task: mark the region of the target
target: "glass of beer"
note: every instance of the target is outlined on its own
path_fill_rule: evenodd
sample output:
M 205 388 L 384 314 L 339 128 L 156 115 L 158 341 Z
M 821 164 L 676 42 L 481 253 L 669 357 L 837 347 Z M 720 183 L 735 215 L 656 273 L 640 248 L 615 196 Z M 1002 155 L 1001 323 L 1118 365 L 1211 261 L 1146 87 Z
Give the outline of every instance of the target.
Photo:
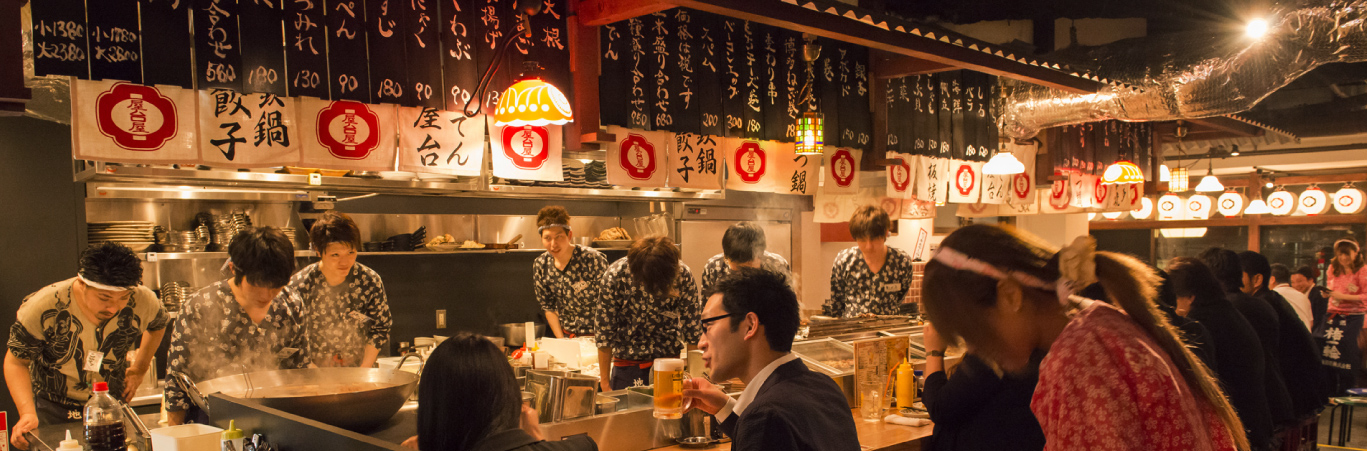
M 655 360 L 652 367 L 654 383 L 654 406 L 653 417 L 661 419 L 681 419 L 686 408 L 683 402 L 683 381 L 689 377 L 685 371 L 686 361 L 678 358 L 661 358 Z

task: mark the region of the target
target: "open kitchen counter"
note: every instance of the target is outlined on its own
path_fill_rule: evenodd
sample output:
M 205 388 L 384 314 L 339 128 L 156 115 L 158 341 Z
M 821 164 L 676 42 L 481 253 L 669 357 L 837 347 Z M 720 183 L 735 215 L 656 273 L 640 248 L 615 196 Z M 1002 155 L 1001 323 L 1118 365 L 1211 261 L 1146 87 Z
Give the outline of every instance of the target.
M 862 420 L 858 408 L 850 410 L 856 425 L 858 438 L 862 449 L 870 451 L 916 451 L 921 449 L 921 441 L 933 433 L 933 425 L 917 427 L 889 424 L 881 421 L 875 422 Z M 731 442 L 727 442 L 700 449 L 720 451 L 726 451 L 731 449 Z M 676 445 L 658 449 L 663 450 L 676 450 L 699 449 Z

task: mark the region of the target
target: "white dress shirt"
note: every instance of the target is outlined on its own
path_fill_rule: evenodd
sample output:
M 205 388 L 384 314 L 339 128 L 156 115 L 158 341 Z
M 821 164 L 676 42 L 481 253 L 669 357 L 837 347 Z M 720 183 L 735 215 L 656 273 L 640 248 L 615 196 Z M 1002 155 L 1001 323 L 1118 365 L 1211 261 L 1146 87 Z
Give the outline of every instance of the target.
M 789 352 L 768 364 L 757 373 L 753 380 L 749 381 L 738 400 L 729 399 L 726 405 L 721 408 L 715 416 L 718 422 L 723 423 L 731 414 L 741 415 L 746 407 L 751 403 L 769 376 L 780 366 L 799 358 L 796 354 Z
M 1313 330 L 1312 318 L 1312 313 L 1310 301 L 1306 295 L 1295 289 L 1288 284 L 1281 284 L 1273 288 L 1274 291 L 1282 295 L 1295 310 L 1298 316 L 1308 330 Z

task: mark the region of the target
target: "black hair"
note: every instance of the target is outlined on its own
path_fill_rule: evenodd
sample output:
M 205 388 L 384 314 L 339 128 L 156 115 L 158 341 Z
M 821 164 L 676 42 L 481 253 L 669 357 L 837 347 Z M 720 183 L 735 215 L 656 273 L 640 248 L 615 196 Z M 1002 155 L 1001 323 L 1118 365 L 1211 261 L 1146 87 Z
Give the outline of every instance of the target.
M 1304 265 L 1296 269 L 1295 273 L 1301 275 L 1307 279 L 1313 281 L 1317 280 L 1318 274 L 1318 270 L 1312 266 L 1308 265 Z
M 499 348 L 484 336 L 462 332 L 442 342 L 427 359 L 422 374 L 423 383 L 419 385 L 418 422 L 417 426 L 419 449 L 428 450 L 459 451 L 467 450 L 491 434 L 518 427 L 522 393 L 516 386 L 514 372 Z
M 229 257 L 233 266 L 235 284 L 241 284 L 244 278 L 253 285 L 271 288 L 279 288 L 288 284 L 295 267 L 294 249 L 290 240 L 276 227 L 256 227 L 239 232 L 234 236 L 228 249 Z
M 96 283 L 119 287 L 129 287 L 141 284 L 143 270 L 141 262 L 130 248 L 110 240 L 92 245 L 83 251 L 80 259 L 78 272 L 87 279 Z
M 648 294 L 660 299 L 677 295 L 674 285 L 680 270 L 680 250 L 669 237 L 656 236 L 637 240 L 628 251 L 627 257 L 629 269 L 633 283 L 639 286 Z
M 858 208 L 852 216 L 848 226 L 852 236 L 856 240 L 867 239 L 886 238 L 891 230 L 891 221 L 887 212 L 878 206 L 866 205 Z
M 738 264 L 750 262 L 762 256 L 767 246 L 766 239 L 764 232 L 759 226 L 751 222 L 746 221 L 731 225 L 724 233 L 722 244 L 724 257 L 728 260 Z
M 1234 251 L 1218 247 L 1213 247 L 1201 252 L 1198 257 L 1210 270 L 1225 292 L 1230 293 L 1240 292 L 1243 284 L 1242 279 L 1243 270 L 1239 255 Z
M 1155 300 L 1160 304 L 1169 308 L 1175 308 L 1177 305 L 1176 296 L 1170 274 L 1160 269 L 1156 271 L 1161 281 L 1157 289 L 1157 296 Z
M 722 308 L 730 315 L 729 319 L 731 330 L 735 331 L 747 314 L 754 313 L 760 324 L 765 326 L 765 337 L 771 350 L 785 353 L 791 351 L 793 338 L 797 331 L 800 323 L 799 306 L 796 296 L 783 275 L 768 270 L 751 268 L 741 268 L 724 277 L 709 296 L 716 293 L 722 294 Z
M 354 250 L 361 250 L 361 234 L 358 226 L 347 214 L 333 210 L 329 210 L 318 221 L 314 222 L 309 231 L 310 242 L 317 253 L 323 254 L 330 243 L 341 243 L 349 246 Z
M 1279 283 L 1290 283 L 1290 276 L 1291 272 L 1288 266 L 1280 263 L 1276 263 L 1271 265 L 1270 269 L 1271 279 L 1275 280 Z
M 1238 253 L 1241 268 L 1243 272 L 1248 274 L 1251 282 L 1253 275 L 1262 275 L 1262 283 L 1257 288 L 1258 290 L 1267 289 L 1271 274 L 1271 267 L 1267 258 L 1258 252 L 1248 251 L 1243 251 Z
M 1175 297 L 1190 296 L 1194 297 L 1197 302 L 1218 302 L 1225 299 L 1225 291 L 1217 280 L 1215 275 L 1209 266 L 1199 259 L 1188 257 L 1178 257 L 1171 260 L 1167 269 L 1173 292 Z

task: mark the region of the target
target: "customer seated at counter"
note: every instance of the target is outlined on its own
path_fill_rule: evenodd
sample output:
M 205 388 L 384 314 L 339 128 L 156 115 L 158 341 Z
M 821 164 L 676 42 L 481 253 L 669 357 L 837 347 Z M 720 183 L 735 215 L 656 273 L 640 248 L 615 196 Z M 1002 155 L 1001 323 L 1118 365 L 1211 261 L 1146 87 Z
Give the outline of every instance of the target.
M 533 265 L 534 294 L 543 311 L 554 336 L 558 338 L 593 335 L 595 331 L 593 313 L 600 300 L 601 287 L 599 282 L 608 265 L 607 259 L 601 252 L 583 245 L 572 244 L 573 235 L 568 211 L 563 206 L 546 206 L 538 212 L 537 223 L 542 243 L 547 251 L 535 259 Z
M 934 425 L 933 434 L 922 448 L 931 451 L 1038 451 L 1045 447 L 1045 439 L 1039 423 L 1029 408 L 1039 377 L 1039 363 L 1045 353 L 1037 351 L 1023 370 L 1007 373 L 1002 372 L 991 363 L 972 352 L 965 353 L 950 377 L 945 370 L 944 357 L 948 344 L 939 335 L 931 322 L 923 327 L 923 341 L 926 352 L 925 368 L 926 374 L 922 400 Z
M 327 211 L 309 230 L 311 244 L 321 261 L 309 265 L 293 275 L 289 284 L 306 306 L 305 320 L 313 363 L 320 367 L 373 367 L 380 351 L 389 340 L 392 321 L 384 285 L 379 275 L 369 267 L 356 262 L 361 240 L 359 227 L 348 215 L 336 211 Z
M 854 213 L 849 223 L 849 229 L 857 245 L 840 252 L 833 263 L 830 281 L 830 297 L 823 306 L 823 315 L 841 318 L 849 318 L 864 315 L 889 315 L 897 313 L 913 280 L 913 258 L 903 250 L 885 246 L 891 225 L 888 214 L 878 206 L 862 206 Z
M 294 269 L 294 250 L 290 240 L 275 227 L 259 227 L 240 232 L 234 236 L 228 249 L 231 278 L 210 284 L 185 301 L 174 327 L 169 354 L 168 373 L 180 372 L 197 382 L 246 371 L 263 371 L 310 367 L 309 349 L 305 328 L 305 308 L 297 294 L 286 286 Z M 189 419 L 202 420 L 186 394 L 169 377 L 164 392 L 170 425 L 184 424 Z
M 461 333 L 442 342 L 427 359 L 422 376 L 425 382 L 419 385 L 417 436 L 406 441 L 403 445 L 426 451 L 597 451 L 597 445 L 587 435 L 575 435 L 559 441 L 546 441 L 540 429 L 536 410 L 521 403 L 521 393 L 517 387 L 512 369 L 502 351 L 486 337 L 467 333 Z
M 1241 422 L 1206 367 L 1192 355 L 1153 303 L 1157 281 L 1154 271 L 1128 255 L 1095 251 L 1095 240 L 1083 236 L 1059 253 L 1036 238 L 1013 229 L 984 225 L 969 225 L 947 236 L 924 272 L 923 303 L 938 332 L 948 340 L 960 340 L 1006 372 L 1015 373 L 1027 369 L 1035 352 L 1048 352 L 1040 364 L 1039 380 L 1031 406 L 1051 450 L 1249 450 Z M 1099 281 L 1116 305 L 1064 294 Z
M 757 224 L 746 221 L 731 225 L 724 233 L 722 241 L 723 252 L 710 258 L 706 264 L 702 276 L 702 293 L 712 292 L 721 279 L 735 270 L 742 267 L 766 269 L 781 274 L 791 282 L 791 269 L 789 263 L 782 256 L 766 251 L 767 244 L 764 231 Z
M 125 400 L 130 400 L 150 366 L 153 354 L 161 340 L 169 317 L 154 293 L 141 284 L 142 264 L 131 249 L 112 241 L 88 247 L 82 254 L 76 276 L 47 286 L 25 297 L 11 326 L 4 366 L 5 380 L 19 415 L 9 440 L 17 449 L 29 449 L 24 434 L 41 426 L 82 421 L 82 408 L 96 382 L 108 382 L 111 394 Z M 128 353 L 136 346 L 138 350 L 134 361 L 128 361 Z
M 699 292 L 689 267 L 680 260 L 680 250 L 669 237 L 648 237 L 635 241 L 625 257 L 613 263 L 604 274 L 602 280 L 602 299 L 596 311 L 597 337 L 602 389 L 606 391 L 622 389 L 635 385 L 649 385 L 651 368 L 655 358 L 678 358 L 686 342 L 690 350 L 701 334 Z
M 705 378 L 694 378 L 685 382 L 684 398 L 700 409 L 715 416 L 724 432 L 734 440 L 731 449 L 740 451 L 763 450 L 860 450 L 852 413 L 840 389 L 830 377 L 810 370 L 791 350 L 793 338 L 799 327 L 799 307 L 796 296 L 781 274 L 758 269 L 742 268 L 724 278 L 709 297 L 701 321 L 704 332 L 697 343 L 714 380 L 740 379 L 746 387 L 738 399 L 732 399 Z

